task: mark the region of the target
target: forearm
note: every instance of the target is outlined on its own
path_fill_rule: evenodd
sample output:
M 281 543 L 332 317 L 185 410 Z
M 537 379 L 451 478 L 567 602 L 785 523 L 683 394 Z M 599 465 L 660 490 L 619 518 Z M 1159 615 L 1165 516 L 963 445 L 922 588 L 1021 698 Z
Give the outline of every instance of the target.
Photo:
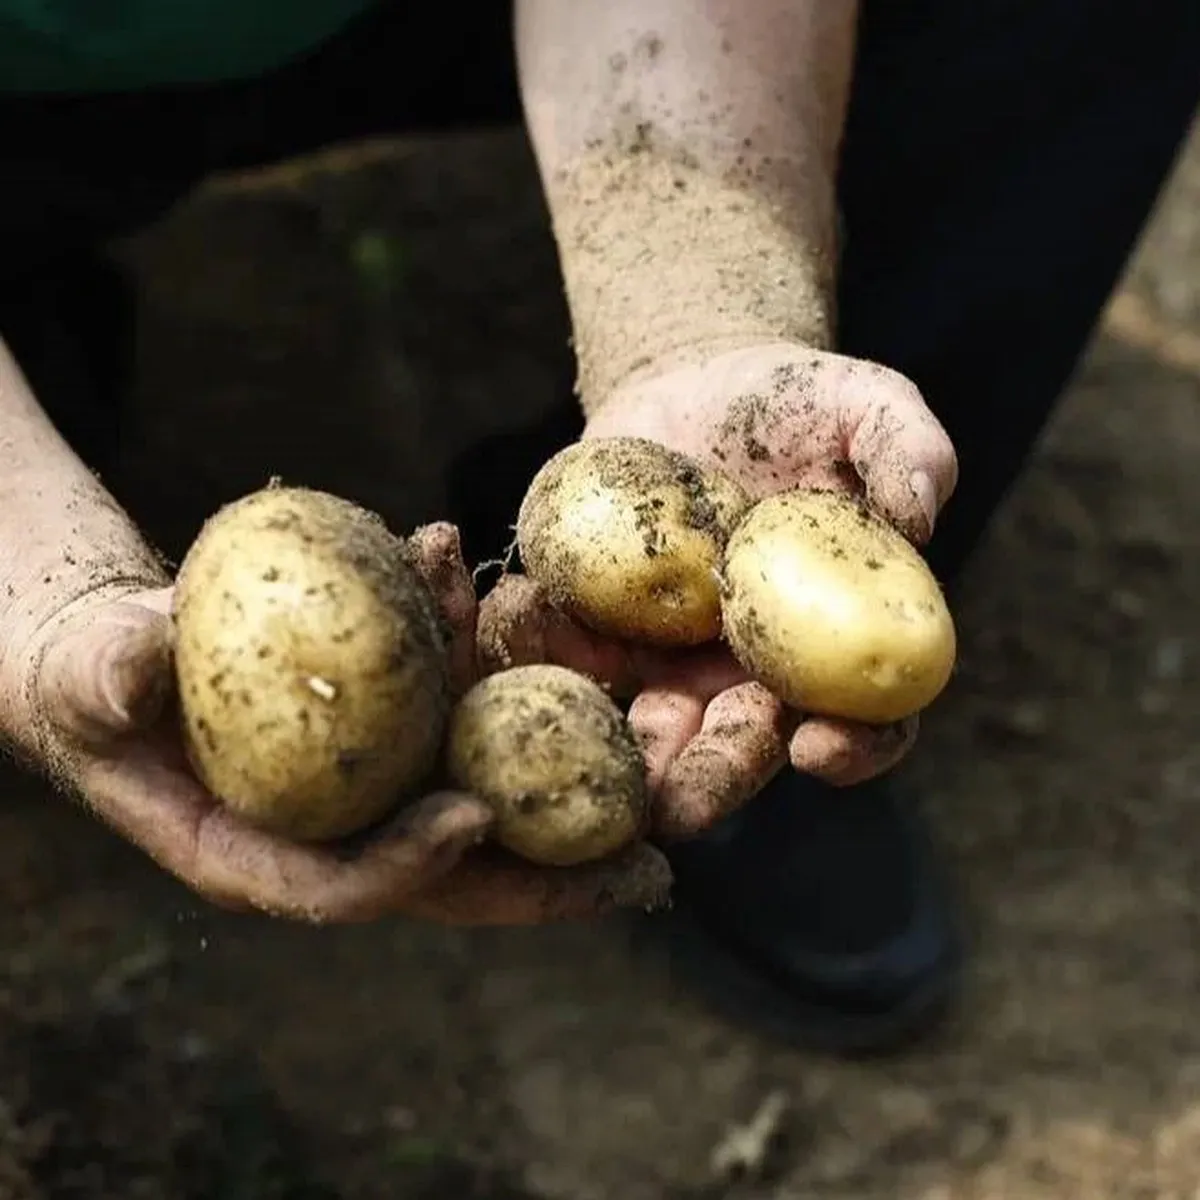
M 785 339 L 824 348 L 831 342 L 836 241 L 835 174 L 853 59 L 856 6 L 853 0 L 518 0 L 518 46 L 527 119 L 550 205 L 573 323 L 581 400 L 592 411 L 615 386 L 640 372 L 738 345 Z
M 121 508 L 57 433 L 37 403 L 16 363 L 0 341 L 0 664 L 17 640 L 74 598 L 108 586 L 152 586 L 163 581 L 162 568 Z

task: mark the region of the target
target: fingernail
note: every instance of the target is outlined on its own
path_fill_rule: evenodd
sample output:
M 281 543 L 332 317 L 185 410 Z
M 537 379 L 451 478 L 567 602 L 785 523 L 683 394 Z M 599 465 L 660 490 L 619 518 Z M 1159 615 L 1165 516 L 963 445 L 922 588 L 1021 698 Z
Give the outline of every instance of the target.
M 487 833 L 482 830 L 474 830 L 450 837 L 440 845 L 435 853 L 435 857 L 440 861 L 456 862 L 464 856 L 480 848 L 487 840 Z
M 395 853 L 407 859 L 413 839 L 419 839 L 431 844 L 426 861 L 430 869 L 452 865 L 486 841 L 486 830 L 481 827 L 439 834 L 435 826 L 430 828 L 426 820 L 419 816 L 415 819 L 411 813 L 403 811 L 346 839 L 330 849 L 343 861 L 355 861 L 369 851 L 376 853 Z
M 122 729 L 128 728 L 133 724 L 129 705 L 125 702 L 127 672 L 124 668 L 119 655 L 112 661 L 107 661 L 101 666 L 99 682 L 99 695 L 113 726 Z
M 647 844 L 642 844 L 604 874 L 602 887 L 598 891 L 598 909 L 602 912 L 638 908 L 651 912 L 668 906 L 674 878 L 668 862 L 662 852 Z
M 165 648 L 156 642 L 148 644 L 145 634 L 140 631 L 138 635 L 114 642 L 105 653 L 99 666 L 99 696 L 114 720 L 114 729 L 142 728 L 152 723 L 161 711 L 169 689 L 170 677 L 165 657 Z
M 380 840 L 408 841 L 417 840 L 439 847 L 439 852 L 462 853 L 486 840 L 492 816 L 491 811 L 470 801 L 447 802 L 441 811 L 435 811 L 432 799 L 427 799 L 424 803 L 402 810 L 386 824 Z
M 914 472 L 910 478 L 910 485 L 916 498 L 926 517 L 929 533 L 932 534 L 937 519 L 938 507 L 937 490 L 931 477 L 926 472 Z

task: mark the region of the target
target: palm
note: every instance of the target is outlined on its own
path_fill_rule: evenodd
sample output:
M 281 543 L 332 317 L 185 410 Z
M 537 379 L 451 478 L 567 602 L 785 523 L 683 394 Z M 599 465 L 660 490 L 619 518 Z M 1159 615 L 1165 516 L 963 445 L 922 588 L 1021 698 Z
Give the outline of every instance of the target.
M 170 589 L 82 596 L 43 627 L 19 656 L 16 692 L 29 698 L 21 740 L 114 829 L 197 892 L 217 904 L 320 922 L 361 921 L 400 911 L 434 920 L 478 924 L 518 924 L 592 916 L 611 903 L 657 904 L 670 878 L 664 859 L 648 847 L 639 847 L 609 863 L 551 875 L 480 848 L 494 816 L 481 800 L 461 793 L 437 792 L 406 806 L 386 828 L 337 847 L 304 846 L 267 834 L 239 821 L 205 790 L 190 769 L 179 732 L 170 649 Z M 454 528 L 438 524 L 418 530 L 410 544 L 416 562 L 437 599 L 449 628 L 451 672 L 460 691 L 474 678 L 476 604 Z
M 723 354 L 708 362 L 640 381 L 619 392 L 592 417 L 583 436 L 636 435 L 660 441 L 735 476 L 751 493 L 759 497 L 802 485 L 865 492 L 870 502 L 919 543 L 930 536 L 937 511 L 952 493 L 958 472 L 952 444 L 909 380 L 875 363 L 781 344 Z M 914 475 L 923 475 L 929 484 L 915 482 Z
M 99 817 L 161 865 L 220 905 L 257 908 L 300 917 L 338 884 L 336 866 L 322 854 L 291 845 L 244 826 L 229 815 L 200 784 L 189 767 L 174 712 L 167 617 L 171 595 L 166 589 L 97 602 L 73 612 L 47 631 L 45 644 L 38 648 L 37 719 L 44 748 Z
M 734 476 L 756 497 L 798 486 L 823 486 L 860 492 L 916 542 L 929 537 L 938 509 L 953 489 L 956 471 L 953 447 L 909 380 L 879 366 L 787 344 L 771 344 L 722 354 L 624 385 L 590 417 L 583 437 L 638 436 L 658 441 Z M 658 803 L 658 831 L 668 835 L 701 830 L 760 790 L 785 762 L 837 784 L 856 783 L 893 765 L 915 739 L 916 721 L 881 729 L 790 713 L 765 688 L 749 679 L 721 646 L 669 655 L 608 643 L 568 623 L 528 581 L 509 579 L 486 600 L 480 628 L 485 663 L 550 660 L 579 668 L 635 694 L 628 716 L 642 741 Z

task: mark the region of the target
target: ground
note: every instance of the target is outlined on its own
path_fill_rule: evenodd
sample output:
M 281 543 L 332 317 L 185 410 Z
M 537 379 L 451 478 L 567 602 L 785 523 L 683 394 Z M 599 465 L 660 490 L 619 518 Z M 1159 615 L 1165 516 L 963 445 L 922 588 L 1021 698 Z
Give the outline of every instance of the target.
M 709 1015 L 621 925 L 499 933 L 443 932 L 399 922 L 348 931 L 303 929 L 208 911 L 118 841 L 23 777 L 5 774 L 0 844 L 0 1200 L 101 1197 L 185 1200 L 806 1200 L 810 1197 L 905 1200 L 1191 1199 L 1200 1176 L 1200 797 L 1197 513 L 1200 488 L 1200 140 L 1183 165 L 1054 426 L 975 564 L 960 610 L 964 665 L 912 763 L 972 914 L 975 954 L 968 992 L 952 1025 L 933 1043 L 895 1062 L 846 1066 L 779 1049 Z M 249 179 L 219 180 L 122 252 L 138 269 L 146 314 L 129 497 L 161 543 L 180 547 L 212 505 L 276 474 L 349 492 L 405 526 L 443 510 L 445 470 L 466 430 L 496 430 L 545 410 L 567 379 L 561 306 L 533 174 L 522 146 L 501 134 L 444 145 L 381 146 Z M 777 1130 L 761 1169 L 730 1179 L 713 1154 L 756 1115 Z

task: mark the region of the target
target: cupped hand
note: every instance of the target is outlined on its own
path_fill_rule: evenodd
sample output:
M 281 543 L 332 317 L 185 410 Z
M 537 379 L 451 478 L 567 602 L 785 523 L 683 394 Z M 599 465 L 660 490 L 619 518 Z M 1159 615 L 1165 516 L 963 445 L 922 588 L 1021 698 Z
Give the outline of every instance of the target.
M 659 903 L 670 875 L 657 851 L 641 846 L 612 862 L 563 872 L 532 868 L 484 845 L 493 816 L 482 800 L 455 792 L 438 791 L 407 807 L 391 823 L 345 845 L 318 847 L 296 844 L 253 828 L 232 815 L 204 790 L 189 768 L 178 731 L 170 646 L 170 589 L 110 588 L 74 599 L 27 638 L 19 653 L 7 655 L 0 686 L 20 700 L 9 707 L 25 715 L 11 735 L 61 786 L 76 793 L 96 815 L 196 892 L 218 905 L 313 922 L 359 922 L 396 912 L 454 924 L 521 924 L 596 916 L 617 905 Z M 435 525 L 419 530 L 410 542 L 414 557 L 438 599 L 448 629 L 456 690 L 463 691 L 475 678 L 475 594 L 453 526 Z
M 734 477 L 756 498 L 801 486 L 831 488 L 860 495 L 918 546 L 926 542 L 958 479 L 955 452 L 946 433 L 908 378 L 877 364 L 787 343 L 775 343 L 702 356 L 667 370 L 642 372 L 592 413 L 583 437 L 638 436 L 662 443 Z M 702 830 L 755 795 L 785 763 L 840 787 L 863 781 L 894 767 L 916 740 L 917 719 L 881 728 L 791 712 L 763 686 L 750 679 L 720 644 L 682 652 L 655 651 L 602 639 L 568 620 L 529 579 L 508 575 L 482 603 L 478 648 L 485 671 L 525 662 L 552 661 L 590 673 L 631 702 L 628 716 L 645 749 L 660 836 L 684 836 Z

